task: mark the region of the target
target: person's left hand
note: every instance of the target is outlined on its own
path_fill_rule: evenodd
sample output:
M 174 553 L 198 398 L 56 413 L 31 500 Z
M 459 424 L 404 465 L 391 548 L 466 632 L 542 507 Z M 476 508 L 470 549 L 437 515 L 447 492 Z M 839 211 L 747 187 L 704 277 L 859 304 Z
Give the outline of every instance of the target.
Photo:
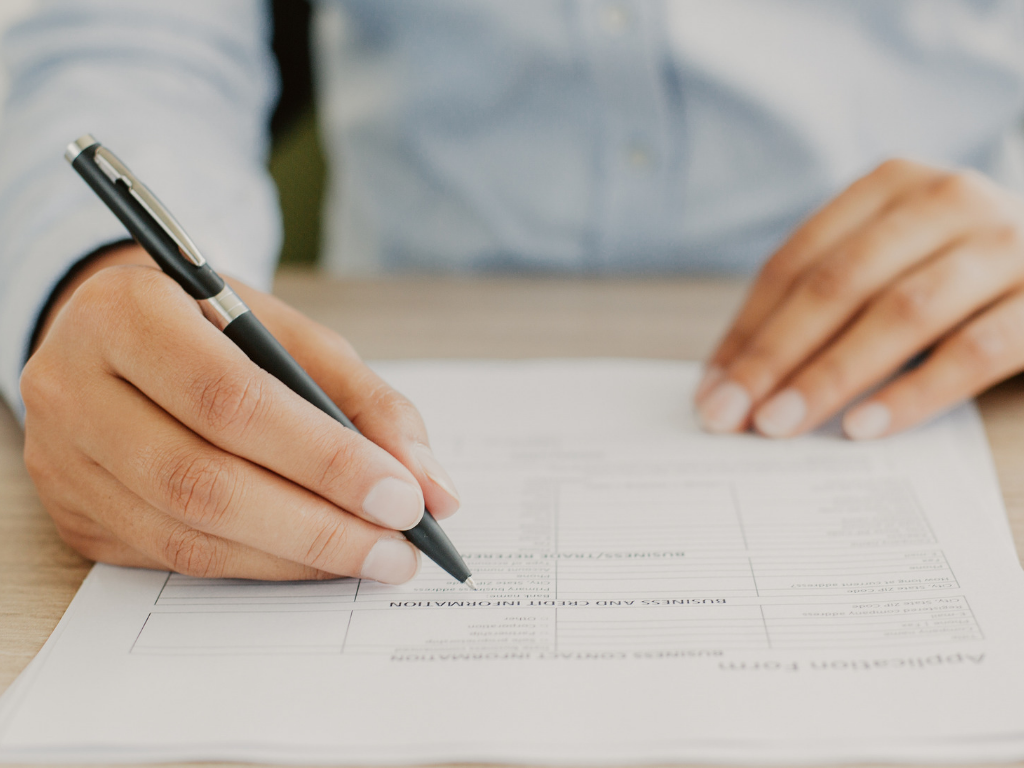
M 796 435 L 816 427 L 870 389 L 900 374 L 843 416 L 845 434 L 856 439 L 876 438 L 910 427 L 1024 368 L 1024 200 L 976 172 L 940 170 L 904 160 L 891 160 L 851 186 L 798 229 L 786 244 L 765 264 L 733 325 L 710 359 L 695 401 L 704 427 L 713 432 L 735 432 L 751 427 L 771 438 Z M 901 372 L 905 365 L 926 350 L 928 354 L 921 364 Z

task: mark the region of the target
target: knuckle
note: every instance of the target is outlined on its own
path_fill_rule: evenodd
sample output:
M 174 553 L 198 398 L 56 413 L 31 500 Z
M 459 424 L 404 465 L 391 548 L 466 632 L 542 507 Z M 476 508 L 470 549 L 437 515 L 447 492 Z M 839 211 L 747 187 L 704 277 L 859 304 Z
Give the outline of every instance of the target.
M 425 428 L 418 410 L 409 400 L 371 372 L 367 371 L 358 381 L 353 383 L 356 388 L 365 393 L 358 414 L 360 416 L 371 416 L 376 420 L 386 422 L 390 428 L 423 440 L 425 439 Z
M 920 168 L 919 164 L 907 159 L 898 157 L 888 159 L 879 164 L 876 168 L 870 175 L 875 177 L 879 177 L 885 180 L 901 179 L 916 173 Z
M 841 261 L 833 260 L 816 268 L 807 278 L 805 288 L 809 295 L 818 302 L 829 303 L 840 300 L 852 292 L 853 288 L 849 266 Z
M 197 380 L 192 389 L 191 394 L 196 413 L 201 421 L 217 432 L 243 436 L 256 421 L 265 408 L 266 390 L 262 376 L 256 371 L 233 371 L 209 378 L 204 377 Z
M 392 391 L 390 387 L 383 381 L 372 374 L 368 374 L 365 378 L 366 392 L 366 400 L 374 409 L 378 409 L 387 405 Z
M 780 252 L 765 263 L 759 276 L 759 282 L 769 288 L 776 289 L 785 288 L 798 276 L 797 256 L 789 252 L 784 253 Z
M 176 572 L 191 576 L 203 578 L 213 578 L 221 576 L 224 572 L 224 563 L 225 559 L 223 549 L 213 538 L 197 530 L 180 525 L 171 533 L 162 549 L 163 560 Z
M 989 322 L 969 326 L 960 333 L 957 339 L 957 344 L 959 355 L 964 361 L 965 367 L 974 372 L 983 374 L 998 366 L 1001 359 L 1006 353 L 1008 345 L 1005 333 L 999 324 Z
M 345 561 L 344 554 L 348 548 L 350 537 L 350 529 L 344 522 L 340 521 L 318 531 L 306 552 L 305 563 L 315 569 L 334 573 L 338 573 L 338 563 Z
M 101 270 L 94 277 L 109 301 L 109 296 L 122 297 L 125 305 L 137 308 L 151 308 L 158 294 L 174 294 L 173 283 L 168 277 L 157 269 L 140 267 L 135 265 L 120 265 Z
M 933 296 L 935 291 L 920 280 L 907 281 L 893 288 L 885 299 L 887 316 L 895 323 L 917 327 L 930 325 L 934 308 Z
M 67 395 L 67 389 L 62 386 L 60 373 L 54 363 L 44 351 L 40 350 L 31 356 L 23 369 L 19 385 L 23 402 L 28 412 L 52 409 L 54 405 Z
M 878 260 L 887 239 L 891 238 L 891 232 L 881 228 L 874 227 L 859 236 L 844 249 L 840 256 L 831 265 L 839 273 L 839 277 L 850 291 L 861 291 L 866 285 L 871 268 Z
M 1006 223 L 994 227 L 990 233 L 991 246 L 1000 250 L 1007 250 L 1013 252 L 1019 252 L 1024 251 L 1024 228 L 1014 223 Z
M 386 399 L 384 408 L 394 424 L 417 434 L 425 434 L 425 427 L 418 409 L 405 396 L 393 391 Z
M 162 479 L 164 496 L 174 514 L 192 526 L 205 529 L 217 528 L 229 511 L 237 491 L 238 480 L 229 460 L 213 456 L 201 456 L 184 454 L 168 459 L 159 475 Z
M 77 288 L 72 299 L 72 303 L 82 303 L 90 305 L 99 303 L 108 304 L 114 299 L 120 299 L 134 294 L 133 270 L 126 268 L 110 267 L 101 270 L 92 275 Z
M 976 171 L 968 169 L 945 174 L 935 183 L 934 192 L 940 199 L 957 206 L 964 205 L 974 202 L 978 197 L 988 197 L 989 188 L 983 175 Z
M 853 385 L 853 379 L 849 367 L 835 356 L 825 356 L 814 365 L 814 388 L 820 391 L 834 395 L 850 391 Z
M 68 311 L 72 314 L 76 324 L 89 324 L 85 327 L 93 327 L 111 317 L 120 314 L 127 315 L 134 308 L 146 304 L 139 295 L 150 282 L 148 270 L 125 266 L 104 268 L 92 276 L 76 289 L 67 306 Z
M 409 420 L 420 420 L 419 413 L 409 400 L 385 383 L 380 381 L 373 389 L 369 396 L 369 400 L 377 412 L 398 423 L 405 423 Z
M 314 476 L 318 478 L 319 485 L 317 487 L 327 489 L 337 488 L 344 485 L 348 479 L 359 475 L 362 464 L 357 445 L 357 440 L 347 439 L 339 443 L 338 439 L 332 434 L 329 440 L 330 445 L 314 452 L 320 457 L 318 466 L 314 471 Z

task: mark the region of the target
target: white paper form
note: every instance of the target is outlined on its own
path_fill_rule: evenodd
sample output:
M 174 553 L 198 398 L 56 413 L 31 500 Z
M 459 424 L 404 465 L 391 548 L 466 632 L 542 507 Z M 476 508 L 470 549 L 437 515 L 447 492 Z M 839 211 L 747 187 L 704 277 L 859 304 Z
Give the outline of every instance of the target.
M 473 761 L 595 763 L 696 760 L 795 761 L 1018 759 L 1024 755 L 1024 582 L 1013 551 L 979 420 L 970 406 L 910 434 L 874 443 L 850 443 L 831 430 L 793 441 L 703 435 L 693 423 L 689 404 L 698 369 L 692 364 L 642 361 L 392 363 L 378 367 L 424 413 L 436 452 L 459 484 L 464 509 L 445 524 L 482 589 L 470 593 L 427 562 L 416 580 L 400 588 L 353 580 L 290 584 L 220 581 L 97 566 L 45 650 L 0 704 L 0 756 L 8 760 L 113 760 L 226 759 L 350 763 Z

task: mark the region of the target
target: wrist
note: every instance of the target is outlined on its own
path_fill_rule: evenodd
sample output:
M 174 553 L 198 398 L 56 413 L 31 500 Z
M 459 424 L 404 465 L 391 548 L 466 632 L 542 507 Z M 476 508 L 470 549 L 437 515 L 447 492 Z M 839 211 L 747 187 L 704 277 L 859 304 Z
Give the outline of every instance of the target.
M 91 277 L 103 269 L 113 266 L 134 264 L 144 266 L 153 266 L 152 258 L 136 243 L 130 241 L 103 248 L 75 264 L 54 290 L 39 317 L 31 346 L 31 353 L 35 351 L 43 341 L 57 315 L 78 288 Z

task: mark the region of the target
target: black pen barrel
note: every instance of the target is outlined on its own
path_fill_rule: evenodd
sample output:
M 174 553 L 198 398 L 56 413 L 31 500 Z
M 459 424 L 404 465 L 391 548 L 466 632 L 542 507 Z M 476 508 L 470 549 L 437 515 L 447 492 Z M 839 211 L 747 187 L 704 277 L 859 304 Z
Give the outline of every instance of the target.
M 111 180 L 96 163 L 95 154 L 98 143 L 83 150 L 71 164 L 74 169 L 122 223 L 133 237 L 149 254 L 161 269 L 171 277 L 188 293 L 198 301 L 217 295 L 224 287 L 223 279 L 207 264 L 194 265 L 181 256 L 179 247 L 159 225 L 139 201 L 132 197 L 128 188 L 123 182 Z
M 413 528 L 403 532 L 406 538 L 429 557 L 434 562 L 460 583 L 465 583 L 472 575 L 461 556 L 442 528 L 430 512 L 425 510 L 422 520 Z
M 269 331 L 252 312 L 245 312 L 226 325 L 222 331 L 232 341 L 258 366 L 272 375 L 301 397 L 315 406 L 349 429 L 359 432 L 354 424 Z

